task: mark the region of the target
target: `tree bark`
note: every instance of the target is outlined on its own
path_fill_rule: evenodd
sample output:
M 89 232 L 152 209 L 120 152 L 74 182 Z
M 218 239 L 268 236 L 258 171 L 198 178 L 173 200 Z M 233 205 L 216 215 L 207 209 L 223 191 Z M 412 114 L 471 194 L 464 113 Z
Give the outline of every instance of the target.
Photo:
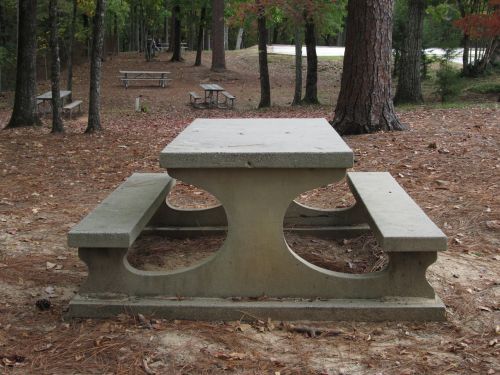
M 77 5 L 77 0 L 73 0 L 73 5 L 72 18 L 69 31 L 69 39 L 67 55 L 67 90 L 72 92 L 73 65 L 73 52 L 74 38 L 76 27 Z M 68 100 L 72 100 L 72 95 L 70 95 Z
M 261 4 L 260 0 L 256 0 L 258 7 L 258 40 L 259 64 L 261 97 L 260 102 L 258 106 L 260 108 L 267 107 L 271 107 L 271 99 L 269 75 L 268 69 L 267 48 L 267 32 L 264 6 Z
M 57 0 L 49 0 L 49 7 L 50 31 L 51 64 L 51 81 L 52 103 L 52 133 L 59 133 L 64 132 L 63 122 L 61 116 L 60 82 L 60 64 L 59 49 L 57 25 L 58 21 L 57 11 Z
M 303 99 L 303 103 L 308 104 L 319 104 L 317 93 L 317 67 L 318 63 L 316 49 L 316 45 L 315 24 L 313 20 L 306 16 L 305 31 L 305 41 L 307 53 L 307 64 L 306 87 L 305 95 Z
M 222 71 L 226 69 L 225 59 L 224 40 L 224 0 L 212 0 L 212 60 L 211 71 Z
M 400 122 L 395 113 L 391 95 L 391 63 L 392 19 L 393 0 L 349 0 L 348 7 L 346 44 L 340 92 L 332 125 L 341 134 L 354 134 L 369 133 L 382 130 L 404 130 L 405 128 Z
M 106 5 L 106 0 L 97 0 L 93 26 L 93 39 L 91 57 L 90 82 L 89 103 L 88 125 L 85 132 L 89 133 L 102 130 L 100 119 L 100 85 L 103 47 L 104 33 L 104 17 Z
M 203 45 L 203 33 L 205 22 L 206 11 L 206 7 L 204 5 L 201 10 L 201 14 L 200 15 L 198 31 L 197 40 L 197 46 L 196 53 L 195 66 L 199 66 L 201 65 L 201 61 Z
M 181 32 L 180 9 L 180 5 L 175 5 L 173 9 L 173 24 L 174 28 L 173 33 L 173 55 L 170 61 L 174 61 L 178 62 L 182 61 L 181 52 Z
M 295 34 L 295 90 L 292 105 L 298 105 L 301 103 L 302 95 L 302 31 L 300 27 L 296 27 Z
M 397 103 L 419 103 L 423 102 L 421 86 L 421 70 L 422 50 L 423 24 L 425 8 L 425 0 L 408 0 L 408 11 L 407 20 L 408 18 L 407 32 L 404 37 L 400 60 L 398 84 L 394 101 Z
M 236 38 L 236 42 L 235 49 L 237 50 L 241 49 L 242 42 L 244 29 L 241 26 L 238 30 L 238 33 Z
M 16 87 L 13 111 L 9 122 L 6 128 L 13 128 L 23 126 L 41 125 L 37 110 L 36 97 L 36 53 L 37 49 L 36 28 L 36 20 L 37 0 L 19 0 L 18 11 L 19 11 L 18 28 L 17 67 L 16 76 Z

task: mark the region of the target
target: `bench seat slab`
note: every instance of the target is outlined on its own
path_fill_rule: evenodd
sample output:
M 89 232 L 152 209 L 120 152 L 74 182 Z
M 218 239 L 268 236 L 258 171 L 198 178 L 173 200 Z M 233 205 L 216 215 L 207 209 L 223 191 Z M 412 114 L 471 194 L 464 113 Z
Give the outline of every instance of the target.
M 127 248 L 132 245 L 135 240 L 164 201 L 175 181 L 166 173 L 136 173 L 131 176 L 113 192 L 97 207 L 68 233 L 68 243 L 69 247 L 90 248 L 102 247 L 107 248 Z
M 445 235 L 427 216 L 388 172 L 349 172 L 347 176 L 351 190 L 357 201 L 365 208 L 370 225 L 384 251 L 391 252 L 432 251 L 444 251 L 447 247 L 447 239 Z

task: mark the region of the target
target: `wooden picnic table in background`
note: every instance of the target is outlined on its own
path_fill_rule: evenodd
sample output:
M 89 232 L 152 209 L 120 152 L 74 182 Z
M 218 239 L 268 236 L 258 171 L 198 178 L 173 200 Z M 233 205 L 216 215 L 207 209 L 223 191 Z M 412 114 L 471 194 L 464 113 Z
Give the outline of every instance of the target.
M 159 84 L 162 88 L 166 87 L 166 82 L 172 80 L 167 78 L 167 75 L 171 73 L 168 71 L 138 71 L 120 70 L 119 73 L 121 74 L 120 78 L 126 88 L 128 88 L 129 82 L 131 80 L 147 80 L 145 81 L 151 80 L 153 81 L 158 80 Z
M 50 106 L 51 105 L 52 97 L 52 91 L 48 91 L 36 97 L 37 101 L 37 106 L 39 110 L 41 110 L 40 109 L 39 105 L 42 104 L 43 105 L 48 102 Z M 62 101 L 61 106 L 64 106 L 65 99 L 71 96 L 71 91 L 65 90 L 60 90 L 60 97 Z M 44 108 L 42 113 L 46 113 Z
M 218 106 L 219 102 L 219 92 L 221 92 L 225 90 L 224 88 L 217 84 L 213 84 L 210 83 L 206 84 L 200 84 L 200 87 L 205 91 L 204 100 L 205 103 L 209 108 L 214 106 Z

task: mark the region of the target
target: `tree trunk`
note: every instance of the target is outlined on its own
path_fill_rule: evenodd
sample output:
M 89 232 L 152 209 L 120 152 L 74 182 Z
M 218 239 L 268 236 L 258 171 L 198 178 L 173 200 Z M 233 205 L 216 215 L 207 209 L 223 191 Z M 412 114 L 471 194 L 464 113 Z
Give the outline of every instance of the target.
M 88 118 L 88 124 L 85 132 L 88 133 L 101 130 L 102 129 L 100 119 L 100 86 L 104 32 L 104 17 L 106 5 L 106 0 L 97 0 L 93 26 L 93 39 L 91 57 L 90 80 L 89 105 Z
M 169 46 L 168 48 L 168 52 L 173 52 L 174 50 L 175 30 L 175 6 L 172 11 L 170 26 L 170 34 L 168 42 Z
M 302 93 L 302 31 L 300 27 L 296 27 L 295 34 L 295 90 L 292 105 L 298 105 L 301 103 Z
M 383 130 L 404 130 L 405 128 L 400 122 L 395 113 L 391 95 L 391 62 L 392 18 L 393 0 L 349 0 L 348 5 L 346 44 L 340 92 L 332 125 L 341 134 L 355 134 L 368 133 Z
M 19 0 L 19 5 L 18 32 L 19 38 L 18 42 L 17 55 L 16 88 L 15 93 L 14 108 L 9 122 L 6 128 L 13 128 L 23 126 L 27 126 L 40 125 L 40 120 L 38 116 L 36 101 L 36 52 L 37 48 L 36 29 L 36 20 L 37 0 Z
M 421 70 L 422 50 L 423 24 L 425 8 L 425 0 L 408 0 L 408 23 L 407 32 L 404 37 L 403 46 L 400 59 L 398 84 L 394 101 L 397 103 L 419 103 L 423 102 L 421 86 Z
M 73 65 L 73 52 L 74 38 L 76 27 L 77 5 L 77 0 L 73 0 L 73 5 L 72 18 L 69 31 L 69 39 L 67 55 L 67 90 L 72 92 Z M 68 100 L 72 100 L 72 95 L 70 95 Z
M 237 50 L 241 49 L 242 42 L 244 29 L 241 26 L 238 30 L 238 34 L 237 35 L 235 49 Z
M 270 85 L 268 68 L 267 51 L 267 32 L 264 6 L 261 4 L 260 0 L 256 0 L 258 7 L 258 41 L 259 63 L 260 81 L 261 97 L 260 102 L 258 108 L 271 107 L 271 100 Z
M 60 59 L 59 54 L 58 31 L 57 25 L 58 21 L 57 11 L 57 0 L 49 0 L 49 7 L 50 31 L 51 64 L 51 81 L 52 103 L 52 133 L 60 133 L 64 131 L 61 115 L 60 82 Z
M 222 71 L 226 69 L 225 59 L 224 40 L 224 0 L 212 0 L 212 60 L 211 71 Z
M 164 8 L 165 12 L 164 23 L 164 43 L 168 44 L 169 42 L 169 29 L 168 14 L 166 13 L 168 9 L 168 0 L 164 0 Z
M 306 87 L 305 95 L 303 99 L 303 103 L 310 104 L 319 104 L 317 93 L 317 67 L 318 63 L 316 50 L 316 46 L 315 25 L 313 20 L 306 16 L 305 31 L 305 41 L 307 53 L 307 64 Z
M 180 6 L 176 5 L 173 9 L 173 22 L 174 26 L 173 35 L 173 55 L 170 61 L 175 61 L 179 62 L 182 61 L 181 52 L 181 33 L 180 10 Z
M 199 66 L 201 65 L 201 61 L 203 45 L 203 33 L 205 22 L 206 10 L 206 6 L 202 7 L 199 22 L 198 32 L 197 39 L 196 57 L 194 66 Z

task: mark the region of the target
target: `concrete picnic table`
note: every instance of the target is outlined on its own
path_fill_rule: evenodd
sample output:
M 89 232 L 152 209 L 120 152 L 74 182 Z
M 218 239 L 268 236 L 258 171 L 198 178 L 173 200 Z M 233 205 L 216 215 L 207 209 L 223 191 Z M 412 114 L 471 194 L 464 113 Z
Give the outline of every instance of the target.
M 129 80 L 159 80 L 159 84 L 163 89 L 166 85 L 166 81 L 168 81 L 167 75 L 171 73 L 170 71 L 150 71 L 128 70 L 120 70 L 119 72 L 121 75 L 121 80 L 126 88 L 128 88 Z
M 259 317 L 286 320 L 444 320 L 445 307 L 426 279 L 426 268 L 437 260 L 437 252 L 446 250 L 446 237 L 432 222 L 388 172 L 347 172 L 353 165 L 353 152 L 325 119 L 262 119 L 196 119 L 160 152 L 160 165 L 168 169 L 168 173 L 136 173 L 124 182 L 92 212 L 69 232 L 68 245 L 79 248 L 79 254 L 89 268 L 89 277 L 70 304 L 69 316 L 102 317 L 125 311 L 153 314 L 171 319 L 234 320 Z M 296 254 L 286 242 L 284 231 L 342 239 L 372 233 L 391 260 L 385 269 L 362 274 L 335 272 L 310 263 Z M 210 233 L 228 233 L 217 253 L 194 265 L 172 271 L 145 271 L 136 269 L 127 262 L 127 253 L 140 233 L 155 233 L 182 238 Z M 346 176 L 356 203 L 347 208 L 325 209 L 308 207 L 293 200 L 303 192 L 340 181 Z M 168 197 L 176 179 L 201 188 L 211 193 L 220 201 L 220 205 L 201 209 L 178 209 L 169 204 Z
M 204 97 L 204 103 L 210 108 L 215 106 L 215 107 L 219 105 L 219 92 L 221 92 L 225 90 L 224 88 L 217 84 L 209 83 L 205 83 L 207 84 L 200 84 L 200 86 L 204 91 L 205 92 Z

